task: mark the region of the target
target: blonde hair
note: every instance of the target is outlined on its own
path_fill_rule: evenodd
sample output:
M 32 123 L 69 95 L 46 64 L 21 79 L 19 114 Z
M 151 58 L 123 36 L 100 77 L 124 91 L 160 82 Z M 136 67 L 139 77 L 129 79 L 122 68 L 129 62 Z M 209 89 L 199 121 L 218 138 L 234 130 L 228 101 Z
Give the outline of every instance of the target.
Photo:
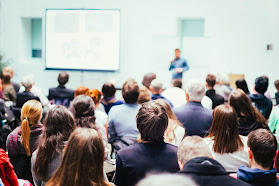
M 28 156 L 30 156 L 31 155 L 30 150 L 29 139 L 30 141 L 30 125 L 34 125 L 38 123 L 41 120 L 42 116 L 42 105 L 39 101 L 33 100 L 28 100 L 23 106 L 21 110 L 21 119 L 22 123 L 21 125 L 22 131 L 21 138 L 21 142 L 25 149 Z

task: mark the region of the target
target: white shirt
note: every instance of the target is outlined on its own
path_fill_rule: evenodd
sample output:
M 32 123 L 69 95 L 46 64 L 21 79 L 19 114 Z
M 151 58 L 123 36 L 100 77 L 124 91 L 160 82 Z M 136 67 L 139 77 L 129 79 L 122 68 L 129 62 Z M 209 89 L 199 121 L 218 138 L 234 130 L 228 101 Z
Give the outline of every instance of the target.
M 212 138 L 204 138 L 204 140 L 207 144 L 208 145 L 212 155 L 213 155 L 213 158 L 217 161 L 225 168 L 227 172 L 237 172 L 238 168 L 238 167 L 242 165 L 247 167 L 249 166 L 248 149 L 247 142 L 248 138 L 245 136 L 240 136 L 244 146 L 242 150 L 236 151 L 238 152 L 220 154 L 213 151 L 213 146 L 214 140 L 213 142 Z
M 106 113 L 99 110 L 95 110 L 96 123 L 100 124 L 104 126 L 106 125 L 108 119 L 108 115 Z
M 209 97 L 205 96 L 204 96 L 201 101 L 202 106 L 207 109 L 212 110 L 212 107 L 213 103 L 211 99 Z
M 185 133 L 185 129 L 183 127 L 179 126 L 178 125 L 174 131 L 175 137 L 172 141 L 166 141 L 165 139 L 165 142 L 176 146 L 179 146 L 184 137 Z
M 168 99 L 173 105 L 173 108 L 177 108 L 186 104 L 186 95 L 185 90 L 182 89 L 177 87 L 171 87 L 173 88 L 169 88 L 163 91 L 161 95 Z

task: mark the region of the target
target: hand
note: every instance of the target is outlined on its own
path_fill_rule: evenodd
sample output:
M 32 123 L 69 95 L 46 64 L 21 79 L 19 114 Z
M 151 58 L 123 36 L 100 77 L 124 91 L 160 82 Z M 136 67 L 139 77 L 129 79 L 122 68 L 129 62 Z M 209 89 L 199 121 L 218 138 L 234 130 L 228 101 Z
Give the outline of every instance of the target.
M 181 68 L 176 68 L 175 71 L 177 73 L 182 73 L 183 71 L 183 69 Z

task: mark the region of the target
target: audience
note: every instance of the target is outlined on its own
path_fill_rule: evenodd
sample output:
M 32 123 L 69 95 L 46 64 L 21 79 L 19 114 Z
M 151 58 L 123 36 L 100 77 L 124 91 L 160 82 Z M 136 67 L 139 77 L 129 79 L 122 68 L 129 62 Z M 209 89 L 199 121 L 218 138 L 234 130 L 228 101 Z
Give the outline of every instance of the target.
M 50 100 L 54 100 L 54 103 L 57 105 L 62 105 L 68 107 L 69 107 L 70 103 L 74 98 L 74 90 L 66 88 L 65 85 L 68 82 L 69 78 L 69 74 L 66 72 L 64 71 L 59 73 L 58 80 L 59 86 L 55 88 L 50 88 L 49 90 L 49 94 L 48 99 Z
M 16 101 L 16 92 L 13 85 L 11 83 L 11 74 L 9 73 L 3 72 L 2 75 L 2 90 L 5 102 L 6 101 L 12 101 L 14 104 Z
M 89 88 L 84 86 L 81 86 L 77 88 L 74 92 L 74 97 L 76 97 L 80 95 L 87 95 L 89 90 Z
M 32 174 L 35 186 L 40 186 L 45 185 L 47 181 L 51 178 L 57 169 L 62 160 L 64 151 L 64 147 L 65 147 L 69 137 L 75 128 L 75 123 L 74 118 L 71 112 L 62 106 L 56 106 L 50 109 L 44 121 L 43 134 L 41 138 L 39 143 L 38 148 L 32 155 L 31 163 L 32 167 Z
M 105 83 L 102 88 L 102 92 L 104 97 L 103 98 L 101 102 L 104 107 L 107 114 L 109 113 L 110 109 L 114 106 L 123 104 L 124 102 L 120 100 L 118 100 L 114 97 L 115 95 L 116 89 L 114 85 L 115 84 L 109 83 Z
M 279 127 L 278 129 L 279 125 L 279 107 L 275 106 L 277 107 L 274 107 L 270 115 L 268 125 L 269 128 L 272 133 L 278 135 L 279 133 Z
M 137 115 L 137 126 L 139 130 L 141 136 L 142 142 L 133 145 L 122 149 L 118 151 L 116 167 L 115 184 L 123 186 L 130 186 L 134 185 L 148 173 L 156 171 L 157 172 L 168 172 L 173 173 L 178 171 L 179 169 L 177 161 L 177 147 L 171 145 L 164 142 L 164 137 L 165 131 L 168 126 L 168 117 L 166 111 L 163 106 L 155 101 L 151 101 L 143 104 Z
M 156 80 L 156 74 L 154 73 L 147 73 L 144 77 L 142 83 L 142 85 L 149 89 L 151 83 L 155 78 Z
M 249 96 L 250 94 L 250 92 L 248 88 L 247 81 L 246 83 L 245 79 L 238 79 L 235 83 L 237 88 L 242 90 L 246 93 L 245 94 Z
M 205 186 L 210 186 L 214 185 L 221 186 L 225 185 L 232 186 L 241 186 L 250 185 L 238 180 L 230 177 L 222 165 L 217 161 L 213 159 L 209 149 L 201 137 L 195 136 L 188 136 L 183 140 L 178 149 L 178 154 L 177 152 L 178 159 L 178 163 L 181 170 L 177 174 L 188 176 L 194 180 L 198 185 Z
M 7 151 L 14 167 L 16 173 L 19 178 L 28 180 L 33 183 L 31 172 L 31 156 L 33 152 L 37 149 L 40 137 L 42 133 L 42 125 L 40 121 L 42 117 L 42 104 L 35 100 L 28 100 L 23 106 L 21 110 L 21 118 L 22 124 L 10 133 L 7 139 Z
M 178 120 L 174 114 L 170 106 L 165 100 L 161 99 L 157 99 L 156 102 L 162 105 L 166 111 L 168 118 L 168 127 L 166 130 L 164 137 L 164 142 L 172 144 L 178 147 L 185 135 L 185 130 L 182 126 L 182 125 Z
M 126 146 L 136 143 L 139 133 L 137 128 L 136 119 L 136 115 L 140 107 L 137 103 L 139 95 L 139 87 L 136 81 L 132 79 L 128 79 L 122 86 L 122 95 L 125 101 L 125 104 L 119 105 L 112 107 L 109 113 L 108 118 L 108 125 L 109 141 L 112 145 L 114 152 L 116 152 L 120 149 Z
M 235 89 L 231 94 L 229 98 L 229 105 L 233 107 L 235 110 L 238 116 L 238 122 L 239 134 L 245 136 L 246 136 L 251 132 L 259 128 L 268 128 L 267 126 L 267 122 L 264 116 L 253 106 L 251 101 L 244 92 L 240 89 Z
M 279 182 L 276 176 L 276 169 L 272 167 L 273 161 L 275 157 L 277 148 L 277 142 L 275 137 L 272 133 L 265 129 L 259 129 L 250 133 L 248 137 L 248 142 L 249 151 L 248 149 L 250 167 L 240 166 L 237 172 L 238 179 L 242 180 L 252 185 L 279 185 Z
M 213 158 L 219 162 L 225 168 L 227 172 L 236 172 L 239 166 L 242 165 L 248 166 L 249 163 L 248 158 L 247 137 L 239 135 L 238 128 L 238 119 L 237 114 L 234 109 L 230 106 L 226 105 L 220 105 L 214 109 L 213 114 L 213 120 L 211 128 L 210 128 L 208 137 L 204 139 L 208 145 L 211 152 L 212 152 Z
M 142 104 L 151 100 L 151 96 L 149 90 L 150 89 L 148 89 L 144 86 L 140 88 L 140 91 L 138 100 L 138 104 Z
M 14 71 L 12 67 L 11 66 L 7 66 L 3 68 L 2 73 L 9 73 L 11 76 L 10 75 L 11 81 L 14 75 Z M 11 83 L 13 86 L 17 94 L 19 92 L 20 86 L 19 84 L 12 82 Z
M 160 81 L 156 79 L 154 79 L 151 83 L 149 88 L 152 94 L 151 95 L 151 100 L 162 99 L 164 99 L 173 109 L 173 105 L 168 99 L 161 95 L 161 94 L 163 90 L 161 81 Z
M 187 103 L 183 106 L 174 110 L 175 115 L 180 122 L 182 123 L 183 127 L 187 130 L 187 134 L 188 136 L 197 135 L 203 137 L 204 137 L 211 126 L 212 120 L 212 111 L 209 110 L 205 108 L 201 105 L 201 101 L 203 98 L 205 94 L 205 87 L 203 83 L 197 80 L 191 80 L 187 83 L 186 90 L 186 97 Z
M 225 102 L 227 102 L 231 91 L 231 88 L 229 87 L 230 81 L 230 79 L 228 75 L 224 73 L 219 73 L 216 78 L 216 83 L 214 87 L 214 88 L 216 92 L 216 94 L 217 94 L 223 97 Z
M 173 104 L 173 108 L 177 108 L 186 104 L 186 99 L 185 90 L 182 89 L 182 80 L 180 79 L 174 79 L 172 82 L 172 87 L 167 89 L 162 92 L 162 96 L 163 96 L 167 99 Z
M 206 78 L 206 87 L 207 91 L 206 92 L 206 96 L 207 96 L 211 99 L 213 103 L 212 108 L 213 109 L 217 106 L 223 104 L 224 104 L 224 98 L 221 96 L 215 93 L 215 91 L 213 87 L 215 86 L 216 82 L 216 76 L 211 74 L 208 74 Z
M 53 177 L 47 182 L 46 186 L 65 186 L 63 185 L 86 186 L 93 185 L 108 186 L 110 185 L 105 179 L 103 172 L 103 164 L 105 156 L 103 143 L 101 137 L 96 130 L 92 129 L 84 128 L 78 128 L 72 133 L 66 146 L 64 156 L 62 161 L 59 167 Z
M 255 104 L 255 106 L 266 119 L 268 119 L 272 109 L 272 101 L 265 96 L 264 94 L 267 90 L 268 86 L 268 81 L 266 78 L 262 77 L 257 77 L 255 81 L 255 86 L 254 88 L 256 93 L 255 94 L 251 94 L 250 97 L 251 101 Z
M 276 80 L 274 83 L 275 87 L 277 91 L 275 94 L 276 104 L 277 106 L 279 103 L 279 80 Z

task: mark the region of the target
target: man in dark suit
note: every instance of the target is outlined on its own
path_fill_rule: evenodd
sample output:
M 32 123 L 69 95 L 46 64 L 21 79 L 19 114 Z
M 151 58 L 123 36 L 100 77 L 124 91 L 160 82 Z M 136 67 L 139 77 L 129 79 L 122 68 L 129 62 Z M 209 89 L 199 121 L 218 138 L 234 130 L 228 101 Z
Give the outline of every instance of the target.
M 201 137 L 195 136 L 188 136 L 182 141 L 178 149 L 178 162 L 180 170 L 177 174 L 184 175 L 191 178 L 199 185 L 208 186 L 214 185 L 219 186 L 227 185 L 228 186 L 248 186 L 249 184 L 237 179 L 231 177 L 225 169 L 220 163 L 213 159 L 210 151 L 208 146 Z
M 187 102 L 184 106 L 174 109 L 174 113 L 178 119 L 182 124 L 186 131 L 187 136 L 197 135 L 203 137 L 204 137 L 211 126 L 212 122 L 212 111 L 209 110 L 205 108 L 201 105 L 201 101 L 205 94 L 205 87 L 203 83 L 199 81 L 195 80 L 191 80 L 187 83 L 186 90 L 186 98 Z
M 211 99 L 213 103 L 212 108 L 213 109 L 217 106 L 223 104 L 224 104 L 224 98 L 221 96 L 217 94 L 216 93 L 214 89 L 214 85 L 216 84 L 216 76 L 211 74 L 208 74 L 206 80 L 206 89 L 207 87 L 206 96 L 207 96 Z
M 54 101 L 56 105 L 63 105 L 67 107 L 69 107 L 70 103 L 74 98 L 74 90 L 66 88 L 65 85 L 68 82 L 69 78 L 69 74 L 66 72 L 60 72 L 60 73 L 58 77 L 59 86 L 55 88 L 50 88 L 49 90 L 49 94 L 48 99 Z

